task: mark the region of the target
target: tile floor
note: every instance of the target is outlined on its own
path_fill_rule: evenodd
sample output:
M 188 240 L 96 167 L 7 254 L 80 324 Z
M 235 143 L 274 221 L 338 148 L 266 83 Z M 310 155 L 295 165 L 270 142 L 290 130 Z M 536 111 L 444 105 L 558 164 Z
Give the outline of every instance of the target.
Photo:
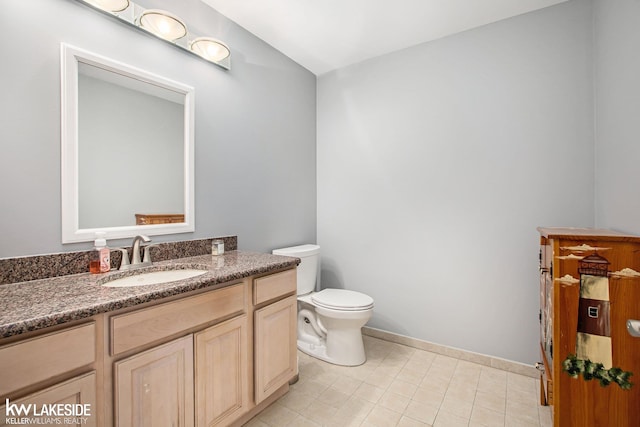
M 532 378 L 366 336 L 363 336 L 368 360 L 364 365 L 356 367 L 342 367 L 323 362 L 299 352 L 299 381 L 291 387 L 290 391 L 248 423 L 245 427 L 363 426 L 398 427 L 419 426 L 450 427 L 464 426 L 543 427 L 552 426 L 550 410 L 538 404 L 539 394 L 538 381 Z

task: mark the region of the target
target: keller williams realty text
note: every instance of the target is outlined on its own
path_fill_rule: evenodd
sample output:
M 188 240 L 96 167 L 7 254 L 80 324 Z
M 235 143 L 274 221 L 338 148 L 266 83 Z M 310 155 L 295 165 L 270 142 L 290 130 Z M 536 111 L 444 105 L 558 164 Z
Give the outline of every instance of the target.
M 54 418 L 47 417 L 41 418 L 13 417 L 5 418 L 5 425 L 48 425 L 46 426 L 54 425 L 83 425 L 88 424 L 89 418 L 85 417 L 66 417 L 62 418 L 58 417 Z

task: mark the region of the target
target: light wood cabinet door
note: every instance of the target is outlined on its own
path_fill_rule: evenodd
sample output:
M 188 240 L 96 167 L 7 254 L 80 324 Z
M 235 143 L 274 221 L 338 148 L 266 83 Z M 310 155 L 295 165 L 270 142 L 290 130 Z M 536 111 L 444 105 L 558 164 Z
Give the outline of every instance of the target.
M 255 403 L 259 403 L 287 382 L 295 375 L 297 362 L 296 343 L 297 338 L 296 325 L 297 303 L 296 296 L 294 295 L 255 311 L 254 318 L 254 336 L 255 346 L 254 350 L 255 366 L 254 378 L 255 396 Z
M 35 424 L 41 421 L 46 425 L 61 424 L 75 426 L 95 427 L 97 423 L 96 392 L 96 376 L 95 371 L 58 384 L 15 401 L 10 401 L 10 406 L 16 405 L 24 408 L 31 404 L 41 414 L 43 405 L 74 405 L 73 407 L 69 407 L 72 415 L 50 416 L 51 415 L 34 416 L 33 410 L 26 414 L 16 414 L 6 410 L 6 405 L 0 406 L 0 426 L 15 424 L 20 424 L 20 422 L 11 422 L 13 418 L 27 418 Z M 87 405 L 88 413 L 86 413 L 84 408 L 78 409 L 75 405 Z
M 142 426 L 190 427 L 194 425 L 193 376 L 193 335 L 189 335 L 115 363 L 115 414 L 116 424 L 121 427 Z
M 248 342 L 247 316 L 244 315 L 211 327 L 195 335 L 195 366 L 196 374 L 195 379 L 196 423 L 197 427 L 220 425 L 228 425 L 246 412 L 248 408 L 249 397 L 248 370 L 249 372 L 247 346 Z

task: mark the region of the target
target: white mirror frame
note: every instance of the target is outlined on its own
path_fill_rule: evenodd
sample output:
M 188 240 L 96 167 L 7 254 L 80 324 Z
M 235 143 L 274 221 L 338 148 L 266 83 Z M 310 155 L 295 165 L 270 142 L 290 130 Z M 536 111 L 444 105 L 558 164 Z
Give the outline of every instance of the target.
M 139 234 L 158 235 L 191 232 L 195 231 L 194 204 L 194 88 L 102 56 L 62 43 L 61 48 L 61 204 L 62 226 L 62 243 L 94 241 L 96 232 L 106 232 L 105 239 L 128 238 Z M 78 154 L 78 67 L 80 62 L 94 66 L 184 95 L 184 223 L 121 226 L 113 227 L 79 229 L 79 177 Z

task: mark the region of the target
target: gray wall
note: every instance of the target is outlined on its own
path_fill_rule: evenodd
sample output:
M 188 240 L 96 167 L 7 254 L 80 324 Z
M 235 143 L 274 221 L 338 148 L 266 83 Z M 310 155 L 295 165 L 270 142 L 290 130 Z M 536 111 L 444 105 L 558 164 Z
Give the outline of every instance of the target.
M 598 226 L 617 229 L 629 233 L 640 234 L 640 45 L 640 2 L 636 0 L 617 0 L 613 1 L 594 1 L 595 23 L 595 46 L 594 55 L 596 90 L 596 222 Z
M 572 1 L 384 56 L 320 76 L 318 86 L 318 242 L 323 249 L 322 287 L 343 287 L 367 293 L 376 300 L 371 326 L 445 345 L 528 363 L 538 361 L 538 226 L 592 226 L 594 221 L 594 164 L 591 5 L 589 1 Z
M 314 75 L 268 45 L 197 0 L 177 2 L 167 0 L 141 1 L 142 6 L 168 9 L 182 17 L 195 33 L 211 35 L 227 42 L 232 50 L 232 70 L 227 72 L 161 41 L 105 16 L 74 0 L 31 0 L 24 2 L 6 2 L 0 15 L 0 49 L 3 59 L 0 75 L 3 84 L 0 105 L 0 179 L 3 184 L 0 199 L 0 257 L 8 257 L 77 250 L 91 247 L 91 243 L 61 245 L 60 202 L 60 43 L 64 42 L 195 87 L 196 233 L 154 237 L 154 241 L 184 240 L 231 234 L 238 234 L 240 249 L 266 251 L 276 247 L 315 240 L 316 234 L 316 80 Z M 128 242 L 109 241 L 113 246 Z

